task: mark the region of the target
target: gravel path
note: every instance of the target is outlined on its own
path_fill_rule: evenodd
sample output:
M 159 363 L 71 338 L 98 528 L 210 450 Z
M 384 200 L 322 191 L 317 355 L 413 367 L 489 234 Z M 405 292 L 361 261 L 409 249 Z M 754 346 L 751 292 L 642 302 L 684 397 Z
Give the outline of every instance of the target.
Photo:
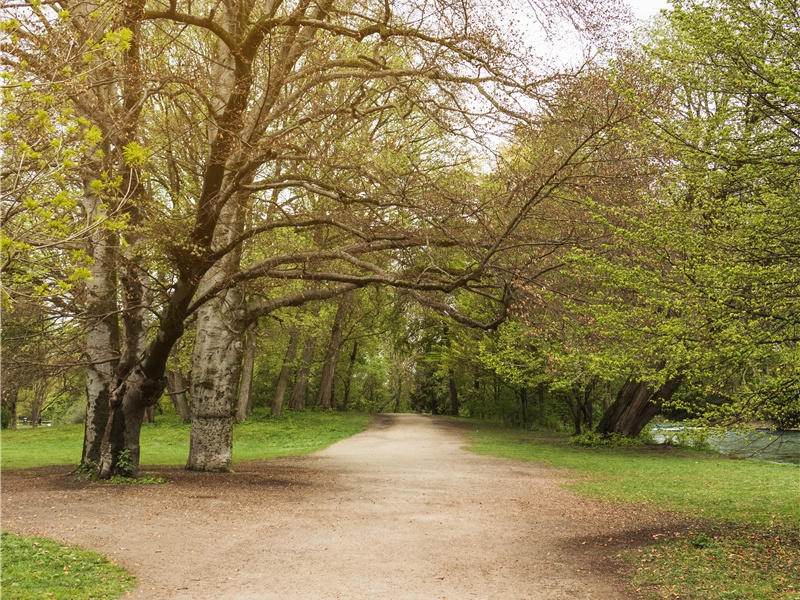
M 638 597 L 618 573 L 617 553 L 647 541 L 662 531 L 655 517 L 642 510 L 622 509 L 582 499 L 561 487 L 566 473 L 539 465 L 480 456 L 461 450 L 466 425 L 435 417 L 416 415 L 379 415 L 367 431 L 310 456 L 240 464 L 233 474 L 193 474 L 173 467 L 156 469 L 169 483 L 150 486 L 110 486 L 75 482 L 61 467 L 6 474 L 2 483 L 2 527 L 22 533 L 49 536 L 99 551 L 131 570 L 140 580 L 130 598 L 198 600 L 242 599 L 319 600 L 332 599 L 453 600 L 578 599 L 623 600 Z

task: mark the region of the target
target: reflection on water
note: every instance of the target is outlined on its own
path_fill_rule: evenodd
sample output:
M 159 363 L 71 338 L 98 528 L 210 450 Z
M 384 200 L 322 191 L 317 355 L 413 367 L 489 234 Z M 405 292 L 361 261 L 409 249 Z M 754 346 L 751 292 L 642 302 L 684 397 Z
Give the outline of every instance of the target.
M 759 429 L 749 433 L 729 432 L 705 436 L 702 428 L 687 428 L 682 426 L 661 424 L 654 427 L 651 433 L 657 443 L 664 443 L 669 440 L 687 439 L 690 444 L 692 437 L 704 438 L 713 448 L 722 453 L 744 458 L 753 458 L 775 462 L 791 463 L 800 465 L 800 431 L 786 431 Z

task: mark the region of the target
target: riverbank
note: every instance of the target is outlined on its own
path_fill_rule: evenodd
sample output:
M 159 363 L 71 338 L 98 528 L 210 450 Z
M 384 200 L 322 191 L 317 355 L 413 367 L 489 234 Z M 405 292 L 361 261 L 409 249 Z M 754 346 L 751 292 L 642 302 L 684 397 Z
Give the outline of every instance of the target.
M 630 565 L 630 576 L 647 598 L 681 598 L 695 600 L 723 600 L 743 598 L 759 600 L 795 600 L 800 597 L 800 577 L 797 566 L 800 562 L 800 467 L 753 460 L 736 460 L 710 452 L 685 450 L 669 446 L 650 446 L 627 448 L 588 448 L 571 445 L 567 435 L 500 428 L 473 423 L 469 449 L 477 453 L 543 463 L 569 469 L 574 475 L 569 487 L 584 495 L 620 504 L 645 505 L 655 510 L 677 512 L 693 519 L 694 524 L 688 533 L 654 541 L 652 546 L 621 556 Z

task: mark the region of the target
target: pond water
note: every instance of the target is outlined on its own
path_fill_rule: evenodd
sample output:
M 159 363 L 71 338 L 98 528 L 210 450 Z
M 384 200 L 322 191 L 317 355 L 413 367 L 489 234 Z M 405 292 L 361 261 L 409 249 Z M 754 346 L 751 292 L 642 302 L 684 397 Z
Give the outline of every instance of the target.
M 752 458 L 769 461 L 796 464 L 800 465 L 800 431 L 796 430 L 787 431 L 760 429 L 748 433 L 734 432 L 728 432 L 721 434 L 703 435 L 703 428 L 689 428 L 678 425 L 661 424 L 654 427 L 651 432 L 656 442 L 664 444 L 667 440 L 687 436 L 690 441 L 694 434 L 701 438 L 705 437 L 712 447 L 721 453 L 744 458 Z

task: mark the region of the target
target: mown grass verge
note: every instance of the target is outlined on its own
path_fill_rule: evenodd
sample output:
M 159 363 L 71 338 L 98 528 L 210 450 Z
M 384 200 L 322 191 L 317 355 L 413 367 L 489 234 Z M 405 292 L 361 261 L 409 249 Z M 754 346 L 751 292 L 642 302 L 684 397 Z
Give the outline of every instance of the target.
M 45 538 L 27 538 L 3 531 L 1 544 L 2 572 L 0 576 L 3 600 L 39 600 L 43 598 L 58 600 L 101 600 L 118 598 L 136 585 L 136 579 L 122 568 L 96 553 Z
M 246 421 L 234 426 L 233 463 L 239 462 L 311 453 L 364 430 L 370 421 L 369 415 L 357 413 L 340 413 L 329 411 L 288 412 L 279 418 L 271 418 L 265 410 L 255 410 Z M 62 426 L 4 430 L 1 439 L 0 467 L 4 470 L 59 465 L 77 465 L 80 461 L 83 439 L 83 425 L 66 425 Z M 140 462 L 141 466 L 184 465 L 188 456 L 189 444 L 189 425 L 183 423 L 174 415 L 158 415 L 154 423 L 143 425 L 141 435 L 141 455 Z
M 521 460 L 541 462 L 569 469 L 575 476 L 569 486 L 584 495 L 618 503 L 644 503 L 654 508 L 679 512 L 698 519 L 698 526 L 688 535 L 672 537 L 643 550 L 629 553 L 624 557 L 632 567 L 634 584 L 649 598 L 679 598 L 689 600 L 800 600 L 800 467 L 749 460 L 735 460 L 712 453 L 658 447 L 590 448 L 570 445 L 567 435 L 506 429 L 471 422 L 470 450 L 478 453 Z

